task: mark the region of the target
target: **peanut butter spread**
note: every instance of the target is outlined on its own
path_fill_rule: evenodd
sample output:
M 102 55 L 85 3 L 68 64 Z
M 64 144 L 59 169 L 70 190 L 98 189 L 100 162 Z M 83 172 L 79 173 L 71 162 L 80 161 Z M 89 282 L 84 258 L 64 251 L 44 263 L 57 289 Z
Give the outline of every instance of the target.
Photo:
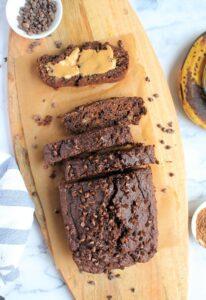
M 81 53 L 78 47 L 73 50 L 70 55 L 63 60 L 55 64 L 50 63 L 52 62 L 47 63 L 46 68 L 48 72 L 49 76 L 53 76 L 58 78 L 62 78 L 68 79 L 76 75 L 80 75 L 85 76 L 96 74 L 102 74 L 108 72 L 116 67 L 116 60 L 114 56 L 112 48 L 108 44 L 106 48 L 98 52 L 93 49 L 84 49 Z

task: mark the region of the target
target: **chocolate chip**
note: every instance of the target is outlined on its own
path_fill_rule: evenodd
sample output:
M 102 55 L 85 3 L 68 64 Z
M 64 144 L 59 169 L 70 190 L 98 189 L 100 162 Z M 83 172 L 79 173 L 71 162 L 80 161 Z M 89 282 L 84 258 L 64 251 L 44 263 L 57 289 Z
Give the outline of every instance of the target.
M 171 149 L 171 146 L 167 145 L 166 144 L 165 149 L 169 150 L 167 149 Z
M 112 295 L 108 295 L 105 297 L 109 300 L 113 299 L 112 298 Z
M 58 40 L 54 42 L 56 48 L 58 49 L 62 47 L 62 41 Z
M 150 82 L 150 78 L 147 76 L 146 75 L 145 80 L 146 82 Z
M 29 44 L 29 45 L 26 51 L 27 51 L 27 53 L 31 54 L 32 53 L 34 48 L 40 45 L 41 43 L 41 42 L 37 40 L 33 42 Z
M 116 278 L 120 278 L 120 274 L 116 274 L 115 276 Z
M 158 123 L 156 126 L 159 128 L 162 128 L 162 125 Z
M 95 282 L 92 280 L 88 281 L 87 283 L 91 285 L 95 285 Z
M 60 210 L 58 209 L 54 209 L 54 213 L 57 214 L 61 213 L 60 212 Z
M 152 97 L 148 97 L 148 101 L 151 102 L 154 100 Z
M 135 292 L 135 288 L 131 287 L 133 288 L 130 288 L 130 290 L 133 294 Z
M 162 144 L 166 143 L 163 141 L 165 140 L 163 140 L 158 141 Z
M 45 102 L 46 100 L 47 99 L 42 99 L 42 102 Z
M 153 97 L 158 98 L 159 96 L 159 94 L 157 93 L 155 93 L 154 92 Z
M 162 188 L 164 189 L 161 189 L 161 192 L 165 193 L 166 192 L 166 188 Z
M 55 14 L 57 9 L 56 2 L 52 0 L 27 0 L 24 6 L 20 8 L 18 17 L 17 18 L 19 26 L 19 27 L 29 35 L 36 34 L 38 34 L 45 31 L 49 28 L 55 17 Z
M 175 176 L 174 175 L 174 173 L 170 172 L 169 175 L 171 177 Z
M 167 125 L 170 127 L 174 126 L 173 125 L 172 121 L 170 121 L 170 123 L 169 121 Z
M 38 147 L 38 145 L 36 144 L 32 144 L 32 148 L 35 149 L 39 148 Z
M 38 126 L 44 126 L 49 125 L 52 121 L 53 117 L 50 115 L 46 115 L 43 119 L 40 115 L 36 114 L 32 116 L 32 119 L 36 122 Z

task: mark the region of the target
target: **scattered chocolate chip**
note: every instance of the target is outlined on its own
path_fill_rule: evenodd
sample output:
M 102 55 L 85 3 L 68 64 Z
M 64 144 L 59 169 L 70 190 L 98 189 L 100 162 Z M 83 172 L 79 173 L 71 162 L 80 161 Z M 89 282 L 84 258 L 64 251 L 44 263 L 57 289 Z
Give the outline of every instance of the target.
M 107 276 L 109 280 L 111 280 L 115 277 L 113 273 L 112 272 L 108 272 Z
M 56 103 L 54 102 L 52 102 L 51 105 L 52 108 L 55 108 L 56 107 Z
M 157 93 L 155 93 L 154 92 L 153 97 L 158 98 L 159 96 L 159 94 Z
M 170 133 L 174 133 L 174 130 L 171 128 L 165 130 L 167 131 L 165 132 Z
M 52 170 L 51 175 L 50 173 L 49 178 L 53 179 L 56 178 L 56 170 Z
M 115 276 L 116 278 L 120 278 L 120 274 L 116 274 Z
M 158 123 L 156 126 L 159 128 L 162 128 L 162 125 Z
M 27 53 L 31 54 L 32 53 L 34 48 L 40 45 L 42 43 L 38 40 L 33 41 L 35 42 L 30 43 L 26 51 L 27 51 Z
M 58 209 L 54 209 L 54 213 L 57 214 L 61 213 L 60 212 L 60 210 Z
M 130 288 L 130 290 L 133 294 L 135 292 L 135 288 L 131 287 L 133 288 Z
M 36 144 L 32 144 L 32 148 L 35 149 L 39 148 L 38 147 L 38 145 Z
M 45 102 L 46 100 L 47 99 L 42 99 L 42 102 Z
M 32 119 L 36 122 L 38 126 L 44 126 L 49 125 L 52 121 L 53 117 L 51 115 L 47 115 L 43 118 L 39 115 L 36 114 L 32 116 Z
M 112 295 L 108 295 L 105 297 L 109 300 L 113 299 L 112 298 Z
M 170 172 L 169 175 L 171 177 L 175 176 L 174 175 L 174 173 Z
M 147 76 L 146 75 L 145 80 L 146 82 L 150 82 L 150 78 Z
M 166 131 L 165 127 L 161 127 L 162 132 L 165 132 Z
M 64 115 L 65 114 L 60 114 L 56 116 L 57 119 L 61 119 Z
M 148 97 L 148 101 L 151 102 L 154 100 L 152 97 Z
M 95 282 L 92 280 L 88 281 L 87 283 L 91 285 L 95 285 Z
M 172 121 L 171 121 L 166 124 L 170 127 L 174 126 L 173 125 Z
M 17 18 L 19 26 L 19 27 L 29 35 L 36 34 L 38 34 L 45 31 L 49 28 L 55 17 L 55 14 L 57 9 L 56 4 L 56 2 L 52 0 L 27 0 L 24 6 L 20 8 L 18 17 Z
M 54 42 L 56 48 L 58 49 L 62 47 L 62 41 L 58 40 Z
M 162 188 L 164 189 L 161 189 L 161 192 L 165 193 L 166 192 L 166 188 Z
M 165 140 L 163 140 L 158 141 L 162 144 L 166 143 L 163 141 Z
M 7 60 L 7 57 L 4 57 L 4 62 L 7 62 L 8 58 Z
M 166 144 L 165 149 L 169 150 L 167 149 L 171 149 L 171 146 L 167 145 Z

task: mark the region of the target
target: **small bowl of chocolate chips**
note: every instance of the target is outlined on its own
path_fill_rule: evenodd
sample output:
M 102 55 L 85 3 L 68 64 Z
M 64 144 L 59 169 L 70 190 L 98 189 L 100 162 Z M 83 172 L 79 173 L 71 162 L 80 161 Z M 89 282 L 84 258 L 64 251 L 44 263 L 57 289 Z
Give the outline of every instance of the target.
M 202 246 L 206 248 L 206 202 L 203 202 L 196 210 L 193 215 L 192 220 L 191 227 L 193 235 L 197 242 Z
M 48 36 L 54 32 L 57 28 L 62 18 L 62 4 L 61 0 L 8 0 L 6 7 L 6 14 L 8 22 L 10 26 L 16 33 L 25 38 L 34 39 L 39 39 Z

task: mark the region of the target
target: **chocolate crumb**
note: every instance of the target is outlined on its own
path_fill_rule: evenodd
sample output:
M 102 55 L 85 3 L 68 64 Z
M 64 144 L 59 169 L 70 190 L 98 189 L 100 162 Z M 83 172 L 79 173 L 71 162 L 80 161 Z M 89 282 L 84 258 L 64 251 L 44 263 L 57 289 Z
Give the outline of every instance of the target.
M 58 119 L 60 119 L 64 117 L 64 114 L 60 114 L 55 117 Z
M 56 107 L 56 103 L 54 102 L 52 102 L 51 105 L 52 108 L 55 108 Z
M 171 177 L 175 176 L 174 175 L 174 173 L 170 172 L 169 175 Z
M 58 40 L 56 41 L 54 41 L 55 47 L 58 49 L 62 47 L 62 41 Z
M 44 126 L 49 125 L 52 121 L 53 117 L 50 115 L 46 115 L 43 119 L 40 115 L 36 114 L 32 116 L 32 119 L 36 122 L 38 126 Z
M 61 213 L 60 212 L 60 210 L 58 209 L 54 209 L 54 213 L 57 214 Z
M 49 178 L 53 179 L 56 178 L 56 170 L 52 170 L 51 175 L 50 173 Z
M 8 58 L 7 60 L 7 57 L 4 57 L 4 62 L 7 62 Z
M 167 145 L 166 144 L 165 149 L 169 150 L 167 149 L 171 149 L 171 146 Z
M 156 126 L 159 128 L 162 128 L 162 125 L 158 123 Z
M 26 52 L 30 54 L 33 53 L 34 48 L 40 45 L 42 43 L 38 40 L 36 40 L 31 43 L 29 45 L 26 51 Z
M 166 188 L 162 188 L 164 189 L 161 189 L 161 192 L 165 193 L 166 192 Z
M 130 290 L 133 294 L 135 292 L 135 288 L 131 287 L 133 288 L 130 288 Z
M 154 92 L 153 97 L 158 98 L 159 96 L 159 94 L 157 93 L 155 93 Z
M 163 127 L 161 128 L 162 132 L 166 132 L 166 131 L 165 127 Z
M 158 141 L 162 144 L 166 143 L 163 141 L 165 140 L 163 140 Z
M 34 191 L 30 194 L 34 197 L 38 196 L 37 195 L 37 192 L 35 191 Z
M 148 101 L 151 102 L 154 100 L 152 97 L 148 97 Z
M 120 278 L 120 274 L 116 274 L 115 276 L 116 278 Z
M 38 147 L 38 145 L 36 144 L 32 144 L 32 148 L 35 149 L 39 148 Z
M 46 100 L 47 99 L 42 99 L 42 102 L 45 102 Z
M 174 126 L 173 125 L 172 121 L 171 121 L 166 124 L 170 127 Z
M 168 133 L 173 133 L 175 131 L 171 128 L 167 129 L 164 131 Z
M 108 272 L 107 276 L 109 280 L 112 280 L 114 278 L 114 274 L 112 272 Z
M 108 295 L 105 297 L 109 300 L 113 299 L 112 298 L 112 295 Z
M 146 75 L 145 80 L 146 82 L 150 82 L 150 78 L 147 76 Z
M 95 282 L 92 280 L 88 281 L 87 283 L 91 285 L 95 285 Z

